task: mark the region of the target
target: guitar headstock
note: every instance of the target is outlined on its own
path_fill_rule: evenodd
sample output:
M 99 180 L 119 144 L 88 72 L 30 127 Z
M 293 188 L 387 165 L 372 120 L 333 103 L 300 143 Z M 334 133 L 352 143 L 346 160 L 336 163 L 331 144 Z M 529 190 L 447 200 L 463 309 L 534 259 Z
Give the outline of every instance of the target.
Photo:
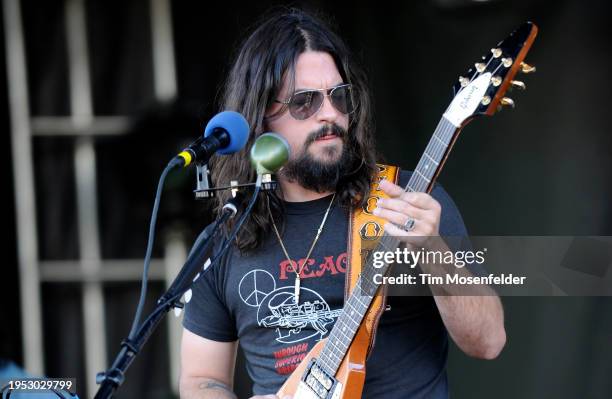
M 531 66 L 523 61 L 534 40 L 538 30 L 535 24 L 528 22 L 521 25 L 506 38 L 500 42 L 494 47 L 469 69 L 466 74 L 460 76 L 457 82 L 453 87 L 454 98 L 444 114 L 445 118 L 458 127 L 463 125 L 473 117 L 479 115 L 492 115 L 502 106 L 514 106 L 514 100 L 504 96 L 509 88 L 526 89 L 525 83 L 513 79 L 518 72 L 527 73 L 535 72 L 535 67 Z

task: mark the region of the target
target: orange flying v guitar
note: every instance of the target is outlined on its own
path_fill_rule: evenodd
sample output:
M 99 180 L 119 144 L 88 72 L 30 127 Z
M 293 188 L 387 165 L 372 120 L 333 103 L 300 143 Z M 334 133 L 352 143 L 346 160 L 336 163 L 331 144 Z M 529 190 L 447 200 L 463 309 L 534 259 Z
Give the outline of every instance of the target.
M 537 26 L 527 21 L 496 46 L 462 76 L 453 87 L 454 97 L 444 113 L 406 187 L 406 191 L 429 192 L 462 128 L 477 115 L 493 115 L 501 106 L 514 106 L 514 101 L 504 96 L 509 88 L 525 89 L 524 82 L 513 80 L 517 72 L 529 73 L 536 69 L 523 61 L 537 34 Z M 365 379 L 365 364 L 372 331 L 366 329 L 364 319 L 379 293 L 380 286 L 374 283 L 373 274 L 387 274 L 390 265 L 374 268 L 369 257 L 364 263 L 354 287 L 361 287 L 351 292 L 328 338 L 317 343 L 276 394 L 281 398 L 290 394 L 296 399 L 318 399 L 361 398 L 362 390 Z M 379 239 L 376 249 L 391 251 L 399 246 L 399 240 L 384 233 Z

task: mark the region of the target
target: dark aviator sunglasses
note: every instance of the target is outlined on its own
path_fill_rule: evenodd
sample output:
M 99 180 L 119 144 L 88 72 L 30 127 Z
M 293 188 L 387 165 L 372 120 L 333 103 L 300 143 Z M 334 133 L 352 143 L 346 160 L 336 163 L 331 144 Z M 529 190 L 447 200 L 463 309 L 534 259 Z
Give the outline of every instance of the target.
M 331 88 L 303 90 L 294 93 L 287 101 L 275 100 L 275 102 L 288 105 L 289 110 L 292 117 L 298 120 L 305 120 L 318 112 L 322 105 L 325 97 L 329 97 L 332 105 L 340 112 L 344 114 L 351 114 L 355 109 L 352 99 L 352 84 L 342 84 Z

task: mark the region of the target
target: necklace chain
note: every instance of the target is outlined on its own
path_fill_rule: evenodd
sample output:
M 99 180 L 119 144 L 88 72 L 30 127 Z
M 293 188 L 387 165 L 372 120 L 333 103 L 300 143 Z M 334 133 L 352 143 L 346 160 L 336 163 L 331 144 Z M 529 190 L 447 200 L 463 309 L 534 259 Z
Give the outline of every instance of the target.
M 300 266 L 298 260 L 294 263 L 300 267 L 296 270 L 296 268 L 293 264 L 286 248 L 283 242 L 272 215 L 269 204 L 269 197 L 266 197 L 268 202 L 268 211 L 274 231 L 281 247 L 289 263 L 290 271 L 294 272 L 296 276 L 294 291 L 295 301 L 296 305 L 299 301 L 300 281 L 300 275 L 308 260 L 321 234 L 330 210 L 335 198 L 336 193 L 334 193 L 325 213 L 314 239 L 305 258 L 304 263 Z

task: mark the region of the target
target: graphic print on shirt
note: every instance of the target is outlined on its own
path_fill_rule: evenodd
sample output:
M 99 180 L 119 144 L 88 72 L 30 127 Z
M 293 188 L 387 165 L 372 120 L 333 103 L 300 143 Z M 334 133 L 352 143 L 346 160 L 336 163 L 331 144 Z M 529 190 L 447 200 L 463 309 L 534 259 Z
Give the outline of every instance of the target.
M 277 287 L 275 279 L 268 271 L 261 269 L 255 269 L 246 273 L 239 282 L 238 289 L 241 300 L 247 305 L 257 309 L 256 317 L 259 326 L 270 328 L 276 328 L 276 341 L 286 344 L 292 344 L 316 337 L 317 342 L 326 336 L 329 331 L 329 327 L 341 313 L 342 309 L 331 310 L 324 298 L 317 291 L 302 286 L 300 293 L 300 303 L 296 303 L 293 284 L 285 286 Z M 287 279 L 285 272 L 284 261 L 281 265 L 281 279 Z M 338 264 L 346 261 L 346 254 L 341 254 L 337 259 Z M 346 269 L 342 266 L 333 268 L 333 274 L 337 274 L 339 269 L 344 273 Z M 326 261 L 322 265 L 326 270 L 330 270 L 328 265 L 330 257 L 325 257 Z

